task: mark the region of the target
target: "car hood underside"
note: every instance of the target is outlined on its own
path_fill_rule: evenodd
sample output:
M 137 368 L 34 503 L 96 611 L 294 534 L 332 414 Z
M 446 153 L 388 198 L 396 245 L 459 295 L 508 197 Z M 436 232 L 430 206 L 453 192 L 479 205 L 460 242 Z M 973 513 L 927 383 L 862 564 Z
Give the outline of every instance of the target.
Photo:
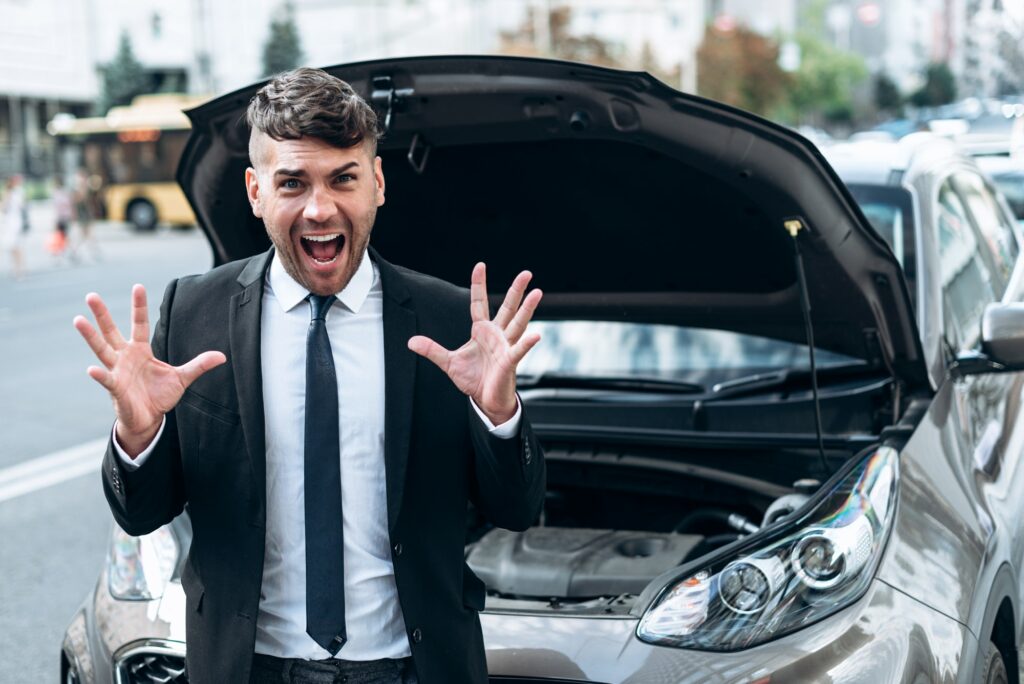
M 519 269 L 529 268 L 546 295 L 536 317 L 657 322 L 722 329 L 807 343 L 792 239 L 785 223 L 798 219 L 816 345 L 886 368 L 909 385 L 926 385 L 927 378 L 909 297 L 897 260 L 860 213 L 844 186 L 811 143 L 792 131 L 736 109 L 673 90 L 648 75 L 545 60 L 495 57 L 428 57 L 367 62 L 326 69 L 348 82 L 375 106 L 388 126 L 380 145 L 388 199 L 378 214 L 372 243 L 387 260 L 464 285 L 475 261 L 487 261 L 492 296 L 497 298 Z M 248 163 L 245 109 L 259 83 L 190 110 L 194 129 L 177 174 L 220 263 L 255 254 L 270 245 L 261 222 L 252 216 L 241 179 Z

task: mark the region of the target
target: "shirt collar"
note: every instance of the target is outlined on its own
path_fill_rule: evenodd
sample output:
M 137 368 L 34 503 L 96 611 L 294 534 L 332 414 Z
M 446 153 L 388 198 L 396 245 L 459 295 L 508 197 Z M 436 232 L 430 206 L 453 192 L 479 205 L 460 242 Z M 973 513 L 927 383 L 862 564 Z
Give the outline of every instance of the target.
M 267 273 L 267 283 L 284 312 L 288 312 L 307 298 L 310 292 L 296 281 L 285 269 L 276 250 Z M 368 253 L 365 253 L 356 272 L 346 287 L 336 295 L 339 301 L 353 313 L 357 313 L 365 301 L 374 283 L 376 270 Z

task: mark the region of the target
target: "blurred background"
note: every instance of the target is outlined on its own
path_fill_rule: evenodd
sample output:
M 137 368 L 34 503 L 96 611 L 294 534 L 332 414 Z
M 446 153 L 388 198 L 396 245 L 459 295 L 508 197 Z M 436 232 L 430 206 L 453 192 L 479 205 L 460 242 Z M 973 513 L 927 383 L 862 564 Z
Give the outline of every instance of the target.
M 70 324 L 74 315 L 86 312 L 83 296 L 95 290 L 107 300 L 117 320 L 127 324 L 129 287 L 137 281 L 148 286 L 152 316 L 169 279 L 209 268 L 212 254 L 173 178 L 189 125 L 181 110 L 288 68 L 410 55 L 467 53 L 548 56 L 651 73 L 676 88 L 726 102 L 795 128 L 822 146 L 847 139 L 896 139 L 924 129 L 953 139 L 983 159 L 1020 217 L 1024 210 L 1024 0 L 344 0 L 0 0 L 0 206 L 4 230 L 0 262 L 0 596 L 0 683 L 56 680 L 61 638 L 71 616 L 99 573 L 112 523 L 100 490 L 98 466 L 113 415 L 105 393 L 84 374 L 91 355 Z

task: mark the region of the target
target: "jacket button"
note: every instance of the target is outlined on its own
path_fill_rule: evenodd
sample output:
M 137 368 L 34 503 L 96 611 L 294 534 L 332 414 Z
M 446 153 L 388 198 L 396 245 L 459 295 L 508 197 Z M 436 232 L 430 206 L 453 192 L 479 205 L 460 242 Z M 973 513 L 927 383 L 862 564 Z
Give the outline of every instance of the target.
M 412 633 L 412 639 L 414 643 L 420 643 L 422 640 L 422 632 L 420 628 L 415 628 Z
M 396 557 L 401 556 L 403 548 L 401 543 L 400 542 L 395 544 L 393 548 L 393 552 Z

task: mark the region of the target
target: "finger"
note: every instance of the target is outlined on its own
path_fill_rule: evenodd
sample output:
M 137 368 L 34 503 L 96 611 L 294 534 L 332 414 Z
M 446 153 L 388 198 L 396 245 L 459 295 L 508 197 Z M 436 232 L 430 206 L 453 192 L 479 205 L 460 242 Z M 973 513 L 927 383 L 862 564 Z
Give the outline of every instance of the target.
M 451 352 L 439 344 L 424 336 L 417 335 L 409 339 L 408 344 L 408 348 L 412 351 L 426 358 L 434 363 L 443 371 L 447 373 L 449 367 L 449 363 Z
M 116 351 L 121 349 L 126 343 L 124 339 L 113 320 L 106 306 L 97 293 L 89 293 L 86 297 L 86 302 L 92 312 L 98 327 L 104 338 L 111 347 Z
M 84 316 L 78 316 L 74 319 L 73 324 L 101 363 L 108 368 L 112 368 L 117 358 L 117 354 L 106 342 L 98 332 L 89 322 Z
M 216 351 L 208 351 L 200 354 L 188 362 L 177 368 L 178 373 L 184 387 L 190 386 L 195 380 L 208 371 L 226 362 L 226 357 L 222 352 Z
M 147 302 L 145 287 L 140 284 L 135 284 L 132 290 L 132 313 L 131 336 L 132 341 L 139 342 L 149 342 L 149 328 Z
M 533 275 L 528 271 L 522 271 L 514 280 L 508 291 L 504 300 L 493 320 L 494 323 L 503 329 L 507 326 L 519 307 L 527 287 Z
M 518 365 L 529 351 L 540 341 L 541 337 L 539 333 L 531 333 L 522 337 L 510 350 L 510 354 L 514 365 Z
M 543 295 L 542 291 L 538 289 L 533 289 L 526 297 L 522 305 L 505 330 L 505 335 L 511 345 L 517 343 L 527 327 Z
M 114 382 L 112 373 L 106 369 L 95 366 L 89 366 L 87 369 L 87 374 L 94 380 L 110 392 L 112 393 L 114 389 Z
M 484 262 L 478 262 L 474 267 L 471 278 L 471 302 L 470 306 L 471 314 L 471 318 L 473 322 L 489 320 L 486 283 L 486 268 Z

